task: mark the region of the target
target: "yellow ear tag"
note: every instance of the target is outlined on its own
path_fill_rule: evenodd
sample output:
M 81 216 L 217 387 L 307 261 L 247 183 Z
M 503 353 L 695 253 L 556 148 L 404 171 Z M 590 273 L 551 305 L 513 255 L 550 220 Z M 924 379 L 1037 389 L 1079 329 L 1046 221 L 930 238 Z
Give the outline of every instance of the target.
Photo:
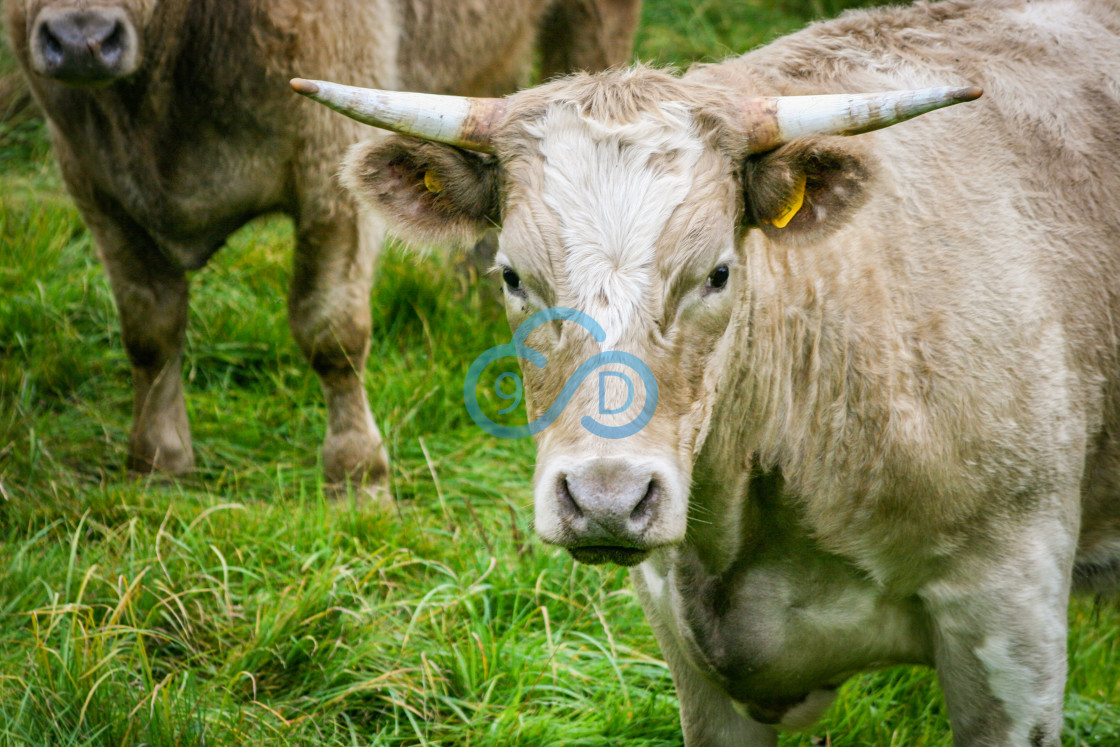
M 424 184 L 428 191 L 437 195 L 442 191 L 443 186 L 440 180 L 434 176 L 432 171 L 426 171 L 424 177 Z
M 793 193 L 790 198 L 783 206 L 779 215 L 770 221 L 777 228 L 783 228 L 788 224 L 801 208 L 804 202 L 806 183 L 806 176 L 802 175 L 799 180 Z

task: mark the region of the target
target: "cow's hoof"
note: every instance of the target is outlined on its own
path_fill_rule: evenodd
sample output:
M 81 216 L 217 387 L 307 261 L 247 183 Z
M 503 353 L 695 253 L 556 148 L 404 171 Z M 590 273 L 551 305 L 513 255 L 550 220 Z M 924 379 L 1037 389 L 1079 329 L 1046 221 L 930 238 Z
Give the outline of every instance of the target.
M 157 445 L 133 441 L 130 445 L 127 467 L 130 472 L 143 475 L 158 473 L 173 476 L 180 476 L 191 472 L 194 467 L 193 450 L 190 445 L 180 443 Z
M 392 495 L 386 486 L 382 484 L 377 485 L 344 483 L 329 483 L 326 487 L 326 494 L 328 498 L 339 503 L 348 502 L 355 508 L 368 508 L 378 511 L 389 511 L 395 507 L 396 503 Z
M 363 504 L 382 505 L 392 505 L 392 500 L 387 487 L 389 459 L 381 439 L 373 440 L 365 434 L 344 434 L 328 437 L 323 448 L 324 475 L 333 495 L 340 498 L 349 494 L 359 499 Z

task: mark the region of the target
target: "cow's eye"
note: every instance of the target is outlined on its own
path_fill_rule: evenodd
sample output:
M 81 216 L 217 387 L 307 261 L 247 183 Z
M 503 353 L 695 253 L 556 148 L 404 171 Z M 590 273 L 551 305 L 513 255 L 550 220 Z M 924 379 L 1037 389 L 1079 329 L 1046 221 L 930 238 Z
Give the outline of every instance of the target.
M 707 288 L 714 290 L 721 290 L 726 284 L 729 278 L 729 269 L 727 265 L 721 265 L 711 272 L 706 283 Z
M 515 271 L 508 267 L 504 267 L 502 273 L 503 279 L 510 292 L 515 293 L 519 293 L 523 292 L 523 288 L 521 280 L 519 276 Z

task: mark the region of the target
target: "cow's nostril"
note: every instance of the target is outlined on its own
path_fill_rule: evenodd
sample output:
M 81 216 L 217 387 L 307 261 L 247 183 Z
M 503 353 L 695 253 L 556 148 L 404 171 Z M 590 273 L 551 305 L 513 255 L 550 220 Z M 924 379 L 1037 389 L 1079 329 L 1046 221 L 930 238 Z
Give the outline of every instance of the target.
M 65 51 L 62 42 L 51 30 L 48 24 L 43 24 L 40 28 L 40 45 L 44 57 L 50 64 L 55 65 L 61 64 L 65 56 Z
M 562 474 L 557 477 L 557 494 L 560 505 L 563 512 L 573 516 L 580 517 L 584 515 L 582 510 L 572 494 L 568 481 L 567 475 Z
M 649 482 L 646 490 L 642 498 L 635 506 L 631 514 L 631 520 L 641 522 L 649 517 L 657 503 L 661 492 L 661 488 L 656 477 L 652 477 Z
M 115 63 L 123 54 L 125 42 L 125 33 L 124 26 L 118 21 L 114 25 L 109 34 L 102 40 L 98 46 L 98 51 L 100 56 L 106 63 L 111 64 Z

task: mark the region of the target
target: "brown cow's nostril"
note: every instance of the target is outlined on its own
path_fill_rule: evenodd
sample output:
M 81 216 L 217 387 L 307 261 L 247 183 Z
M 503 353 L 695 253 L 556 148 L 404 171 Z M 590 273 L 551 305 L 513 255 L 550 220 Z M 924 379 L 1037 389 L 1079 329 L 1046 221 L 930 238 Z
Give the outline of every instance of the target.
M 113 27 L 109 35 L 97 44 L 97 52 L 106 64 L 114 64 L 124 52 L 125 38 L 125 33 L 124 26 L 118 21 Z
M 50 29 L 48 24 L 44 24 L 41 28 L 40 34 L 42 54 L 49 64 L 54 65 L 59 65 L 63 62 L 65 55 L 65 51 L 60 40 Z

